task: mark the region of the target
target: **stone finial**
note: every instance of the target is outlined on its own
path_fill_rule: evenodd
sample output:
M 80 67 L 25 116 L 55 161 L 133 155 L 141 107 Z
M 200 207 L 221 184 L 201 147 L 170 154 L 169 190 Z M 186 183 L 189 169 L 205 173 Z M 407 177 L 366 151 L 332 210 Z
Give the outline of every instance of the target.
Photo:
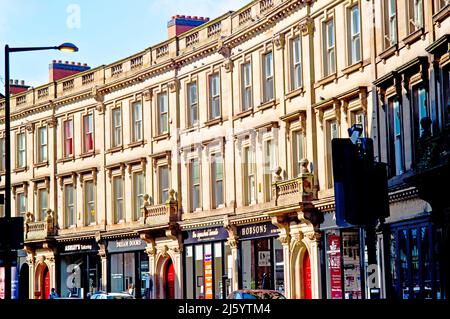
M 25 222 L 27 223 L 34 222 L 35 219 L 33 214 L 31 212 L 27 212 L 26 215 L 26 217 Z
M 53 213 L 51 209 L 47 209 L 46 211 L 46 215 L 45 220 L 46 222 L 51 223 L 53 220 Z
M 150 206 L 150 203 L 149 198 L 150 198 L 148 194 L 145 194 L 143 197 L 144 201 L 142 207 Z
M 282 169 L 279 165 L 274 172 L 273 179 L 274 182 L 281 181 L 283 180 L 282 175 L 281 177 Z
M 306 173 L 310 173 L 308 167 L 309 161 L 305 158 L 301 160 L 300 163 L 301 168 L 300 171 L 302 174 Z

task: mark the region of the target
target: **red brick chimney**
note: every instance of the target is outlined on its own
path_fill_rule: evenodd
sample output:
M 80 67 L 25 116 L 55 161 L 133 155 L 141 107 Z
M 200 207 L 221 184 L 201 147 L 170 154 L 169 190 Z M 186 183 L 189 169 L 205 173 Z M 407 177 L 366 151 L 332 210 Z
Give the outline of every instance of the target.
M 172 19 L 167 23 L 168 31 L 168 37 L 171 38 L 185 32 L 189 30 L 205 23 L 209 21 L 209 18 L 203 17 L 179 15 L 175 15 L 177 16 L 172 16 Z
M 59 61 L 53 60 L 49 67 L 49 81 L 52 82 L 81 72 L 91 69 L 87 64 L 82 64 L 78 62 L 74 62 L 64 61 L 64 64 L 60 59 Z
M 19 80 L 12 80 L 11 78 L 10 83 L 10 93 L 11 95 L 20 93 L 21 92 L 27 91 L 30 86 L 26 85 L 25 84 L 24 80 L 21 80 L 19 84 Z

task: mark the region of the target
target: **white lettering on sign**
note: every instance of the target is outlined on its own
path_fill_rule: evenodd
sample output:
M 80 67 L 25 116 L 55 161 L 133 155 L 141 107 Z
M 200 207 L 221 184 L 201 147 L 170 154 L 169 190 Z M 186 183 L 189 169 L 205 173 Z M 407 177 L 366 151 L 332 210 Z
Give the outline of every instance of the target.
M 244 236 L 252 235 L 263 234 L 267 232 L 267 225 L 255 225 L 253 226 L 242 228 L 241 233 Z
M 91 250 L 93 249 L 92 245 L 72 244 L 74 245 L 67 245 L 65 246 L 65 250 L 66 252 L 73 251 L 87 250 Z
M 193 231 L 192 236 L 192 238 L 203 239 L 201 238 L 216 236 L 219 234 L 219 230 L 216 228 L 214 229 L 210 229 L 202 231 Z
M 135 239 L 137 240 L 118 241 L 116 243 L 116 248 L 124 248 L 128 247 L 139 246 L 141 245 L 141 240 L 139 239 Z

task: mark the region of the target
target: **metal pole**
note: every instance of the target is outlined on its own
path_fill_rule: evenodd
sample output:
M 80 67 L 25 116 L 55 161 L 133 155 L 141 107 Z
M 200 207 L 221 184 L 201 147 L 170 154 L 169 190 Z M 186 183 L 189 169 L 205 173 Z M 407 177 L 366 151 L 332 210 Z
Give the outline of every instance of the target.
M 11 216 L 11 166 L 10 143 L 10 85 L 9 62 L 9 47 L 7 44 L 5 47 L 5 128 L 4 132 L 5 136 L 5 147 L 4 151 L 5 155 L 5 218 L 8 222 Z M 10 244 L 10 236 L 7 236 L 7 242 L 5 245 L 6 248 L 4 265 L 5 269 L 5 300 L 11 299 L 11 260 L 10 262 L 11 253 L 9 248 Z

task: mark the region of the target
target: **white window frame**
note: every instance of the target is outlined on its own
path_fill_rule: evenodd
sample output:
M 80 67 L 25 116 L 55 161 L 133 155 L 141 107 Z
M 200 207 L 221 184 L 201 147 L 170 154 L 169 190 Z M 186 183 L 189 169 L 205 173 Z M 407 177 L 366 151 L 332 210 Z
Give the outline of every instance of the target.
M 274 83 L 274 60 L 273 51 L 270 51 L 263 54 L 263 61 L 262 65 L 263 69 L 263 103 L 268 102 L 274 99 L 275 94 Z M 269 95 L 271 92 L 271 96 Z
M 94 181 L 95 180 L 85 180 L 84 183 L 84 192 L 83 196 L 84 210 L 84 217 L 85 219 L 84 224 L 87 226 L 96 224 L 97 217 L 96 206 L 96 185 Z M 92 200 L 89 200 L 88 195 L 88 184 L 92 184 Z M 90 212 L 89 208 L 93 208 L 94 214 L 93 221 L 90 220 L 91 214 L 91 210 Z
M 323 25 L 324 31 L 323 29 L 324 45 L 324 77 L 331 75 L 336 73 L 336 56 L 335 47 L 336 45 L 334 16 L 324 22 Z M 332 28 L 329 27 L 331 23 Z M 330 34 L 330 29 L 332 30 Z
M 64 184 L 63 192 L 64 202 L 64 225 L 68 228 L 76 227 L 77 223 L 75 204 L 76 200 L 75 189 L 74 185 L 70 183 L 65 183 L 67 184 Z M 68 201 L 67 195 L 67 191 L 70 186 L 72 190 L 72 201 L 70 204 Z M 73 222 L 74 223 L 70 224 L 69 219 L 70 219 L 69 210 L 72 209 L 72 214 Z
M 135 171 L 137 172 L 133 172 L 133 177 L 132 179 L 133 183 L 132 187 L 133 199 L 133 220 L 139 220 L 141 214 L 140 213 L 141 207 L 144 201 L 144 196 L 146 191 L 145 188 L 145 175 L 143 171 Z M 142 186 L 141 184 L 142 192 L 138 193 L 136 188 L 137 184 L 137 176 L 140 175 L 142 179 Z
M 142 101 L 138 100 L 131 103 L 132 130 L 131 134 L 132 138 L 132 142 L 138 142 L 143 140 L 143 112 Z M 137 106 L 139 106 L 138 110 L 136 110 Z M 139 117 L 135 116 L 138 115 Z
M 348 50 L 349 56 L 349 65 L 355 64 L 361 61 L 362 59 L 361 35 L 361 16 L 360 7 L 358 3 L 348 9 L 349 19 L 348 17 L 349 25 L 349 52 Z M 358 10 L 357 22 L 355 21 L 354 10 Z M 355 27 L 357 27 L 357 32 L 355 32 Z
M 160 135 L 167 133 L 168 133 L 169 129 L 169 114 L 168 97 L 168 93 L 167 91 L 163 91 L 157 94 L 157 102 L 156 100 L 157 106 L 157 134 Z M 163 121 L 166 128 L 165 130 L 162 126 Z M 161 109 L 162 104 L 164 104 L 164 110 Z M 164 103 L 160 102 L 164 101 Z
M 17 153 L 16 151 L 17 156 L 16 167 L 19 168 L 25 168 L 26 166 L 26 133 L 24 132 L 19 132 L 16 136 L 16 145 Z M 20 140 L 22 136 L 23 138 L 23 146 L 21 150 L 20 146 Z M 21 165 L 21 157 L 23 162 Z
M 187 119 L 188 119 L 187 123 L 187 127 L 191 127 L 196 126 L 199 124 L 199 113 L 198 86 L 198 82 L 195 80 L 187 84 L 186 88 L 187 100 L 187 112 L 188 110 Z M 193 91 L 195 95 L 195 96 L 192 95 Z M 194 110 L 195 112 L 192 111 Z
M 211 175 L 212 193 L 211 191 L 212 197 L 212 207 L 215 209 L 223 208 L 225 205 L 224 200 L 225 202 L 224 193 L 225 193 L 224 186 L 224 162 L 222 152 L 217 151 L 211 154 Z M 219 194 L 217 186 L 218 183 L 222 183 L 222 195 L 221 193 L 222 202 L 219 204 L 217 196 Z M 217 170 L 217 165 L 220 165 L 222 173 L 220 178 L 218 177 Z M 217 160 L 218 159 L 221 161 L 217 162 Z
M 221 73 L 217 72 L 210 75 L 209 76 L 209 82 L 208 80 L 209 86 L 209 119 L 212 120 L 216 119 L 221 117 L 221 85 L 220 74 Z M 217 86 L 217 92 L 214 92 L 214 87 L 215 89 L 214 83 L 214 79 L 218 79 L 216 80 Z M 216 105 L 217 110 L 216 111 L 214 105 Z
M 83 153 L 93 152 L 94 148 L 94 132 L 93 117 L 93 113 L 89 113 L 82 116 L 83 124 L 83 149 Z M 90 134 L 90 138 L 92 141 L 92 149 L 88 149 L 86 143 L 86 139 Z M 88 122 L 86 126 L 86 119 L 89 119 L 87 120 Z M 91 125 L 90 129 L 89 127 L 89 122 Z
M 42 126 L 37 128 L 37 142 L 38 146 L 37 153 L 37 157 L 38 163 L 44 163 L 48 161 L 48 130 L 47 126 Z M 45 132 L 45 143 L 41 140 L 41 136 L 40 132 L 42 131 Z M 45 158 L 42 157 L 46 156 L 45 157 Z
M 189 200 L 189 204 L 190 212 L 192 212 L 201 211 L 202 207 L 201 180 L 201 163 L 199 158 L 195 157 L 189 160 L 188 168 L 189 170 L 188 174 L 189 180 L 189 194 L 190 192 Z M 194 183 L 194 163 L 197 163 L 198 174 L 198 181 Z M 194 189 L 198 187 L 198 201 L 197 205 L 194 205 Z
M 301 37 L 302 36 L 298 35 L 290 41 L 291 59 L 291 90 L 295 90 L 300 88 L 303 86 L 302 71 L 302 48 Z M 298 55 L 297 57 L 296 50 L 296 43 L 298 43 Z
M 121 146 L 123 142 L 122 139 L 122 116 L 121 107 L 116 107 L 112 109 L 111 113 L 111 117 L 112 135 L 111 134 L 112 142 L 112 148 Z M 119 123 L 116 122 L 117 118 L 116 119 L 116 114 L 118 114 L 118 119 Z
M 125 207 L 124 185 L 124 181 L 123 176 L 119 175 L 117 175 L 112 177 L 113 179 L 113 202 L 114 224 L 120 224 L 124 222 L 125 222 Z M 121 196 L 118 196 L 118 190 L 117 192 L 116 182 L 118 179 L 121 183 Z M 119 204 L 121 207 L 121 218 L 119 218 L 118 213 Z
M 74 155 L 74 146 L 75 148 L 74 141 L 74 123 L 73 119 L 70 118 L 62 122 L 64 123 L 63 127 L 63 142 L 64 140 L 63 146 L 64 158 L 66 158 L 70 157 Z M 72 140 L 72 149 L 70 153 L 68 153 L 66 142 L 70 139 Z M 72 123 L 71 124 L 70 136 L 67 136 L 66 127 L 66 126 L 68 123 Z
M 242 112 L 250 110 L 252 108 L 253 100 L 253 96 L 252 90 L 253 92 L 252 83 L 252 68 L 251 61 L 247 61 L 241 64 L 241 94 L 242 108 L 241 110 Z M 248 69 L 248 74 L 246 71 L 247 67 Z M 247 102 L 248 100 L 248 104 L 247 106 Z

